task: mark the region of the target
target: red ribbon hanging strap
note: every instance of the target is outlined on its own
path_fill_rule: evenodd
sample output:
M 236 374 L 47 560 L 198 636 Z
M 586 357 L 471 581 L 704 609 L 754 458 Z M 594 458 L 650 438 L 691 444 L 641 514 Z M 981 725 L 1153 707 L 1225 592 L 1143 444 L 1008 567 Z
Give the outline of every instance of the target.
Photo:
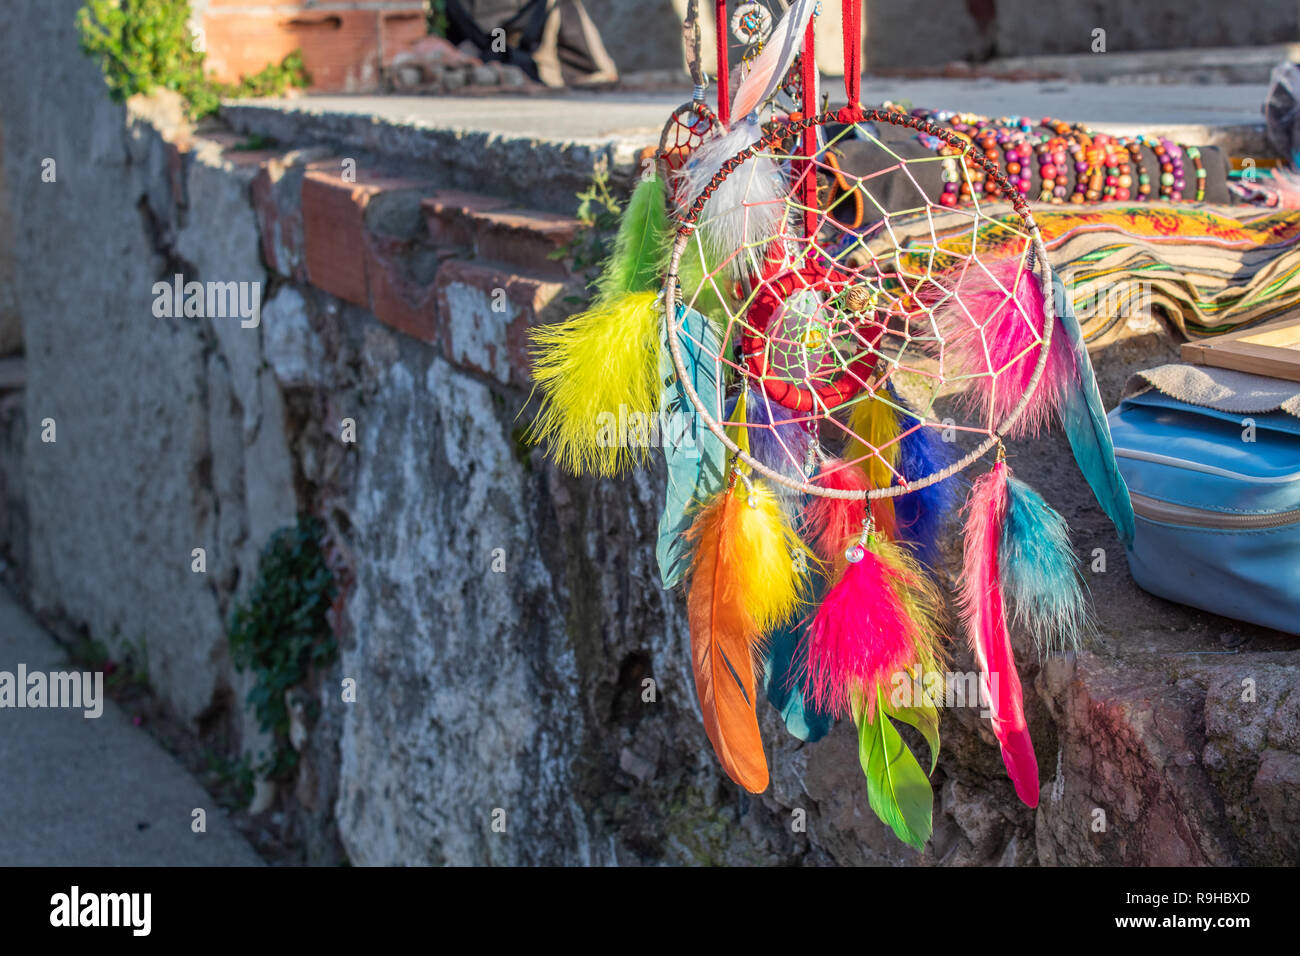
M 726 0 L 715 0 L 715 11 L 718 106 L 717 115 L 723 127 L 729 126 L 730 118 L 728 35 L 728 24 Z
M 844 41 L 844 81 L 849 108 L 860 107 L 860 83 L 862 66 L 861 43 L 861 20 L 862 0 L 842 0 L 842 26 Z
M 815 166 L 815 158 L 817 154 L 817 126 L 809 125 L 802 133 L 801 152 L 805 159 L 799 163 L 801 192 L 800 201 L 805 208 L 804 217 L 804 234 L 810 238 L 817 232 L 817 186 Z M 810 119 L 818 115 L 816 96 L 817 71 L 814 40 L 814 18 L 810 18 L 806 28 L 801 70 L 802 90 L 802 110 L 804 119 Z

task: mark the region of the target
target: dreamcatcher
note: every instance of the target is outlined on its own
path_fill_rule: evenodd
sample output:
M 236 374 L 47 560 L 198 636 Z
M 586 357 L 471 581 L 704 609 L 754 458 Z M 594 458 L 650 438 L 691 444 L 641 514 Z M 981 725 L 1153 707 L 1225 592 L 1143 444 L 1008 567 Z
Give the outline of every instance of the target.
M 904 125 L 959 149 L 955 173 L 1000 178 L 996 166 L 953 131 L 898 112 L 863 109 L 859 102 L 859 3 L 844 0 L 847 108 L 818 112 L 812 29 L 816 0 L 794 0 L 739 73 L 732 98 L 721 81 L 716 116 L 697 98 L 667 123 L 657 174 L 643 178 L 632 195 L 588 311 L 535 331 L 535 376 L 543 401 L 533 432 L 564 467 L 606 477 L 647 460 L 651 446 L 661 446 L 669 476 L 657 554 L 665 588 L 685 583 L 694 673 L 705 730 L 728 776 L 751 792 L 766 790 L 769 776 L 755 709 L 762 689 L 796 737 L 816 741 L 842 715 L 856 723 L 870 805 L 902 840 L 921 848 L 931 831 L 933 773 L 939 748 L 939 706 L 926 679 L 945 667 L 941 558 L 948 519 L 963 511 L 963 555 L 957 593 L 961 622 L 981 673 L 982 698 L 1016 793 L 1030 807 L 1038 805 L 1038 774 L 1008 629 L 1009 619 L 1034 632 L 1043 653 L 1074 647 L 1090 626 L 1076 560 L 1062 518 L 1010 471 L 1002 440 L 1038 434 L 1054 415 L 1061 420 L 1087 478 L 1124 537 L 1132 534 L 1132 516 L 1085 349 L 1026 203 L 1010 188 L 1015 216 L 993 218 L 974 203 L 968 232 L 940 240 L 929 226 L 934 204 L 915 183 L 914 160 L 893 159 L 865 175 L 847 175 L 831 160 L 836 144 L 855 137 L 876 143 L 882 124 Z M 797 75 L 802 108 L 760 123 L 759 112 Z M 928 773 L 899 733 L 898 724 L 912 725 L 929 744 Z M 962 471 L 991 453 L 995 463 L 966 493 Z M 955 416 L 940 417 L 935 401 L 956 390 Z M 719 40 L 719 78 L 727 77 L 725 38 Z M 625 434 L 607 427 L 614 420 L 630 422 Z M 719 2 L 719 32 L 729 23 Z

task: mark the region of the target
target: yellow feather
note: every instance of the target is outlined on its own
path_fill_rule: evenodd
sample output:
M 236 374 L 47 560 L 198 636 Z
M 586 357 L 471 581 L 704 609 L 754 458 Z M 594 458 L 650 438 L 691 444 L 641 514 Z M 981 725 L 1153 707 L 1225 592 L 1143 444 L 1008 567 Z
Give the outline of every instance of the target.
M 747 454 L 751 451 L 749 436 L 749 430 L 744 424 L 747 420 L 747 412 L 748 390 L 743 388 L 733 408 L 731 419 L 735 424 L 727 425 L 725 429 L 727 434 L 740 450 Z M 736 464 L 740 471 L 747 475 L 752 471 L 751 467 L 742 461 L 737 460 Z
M 788 620 L 799 604 L 803 590 L 803 582 L 793 552 L 807 550 L 800 540 L 771 488 L 759 481 L 753 481 L 752 508 L 742 496 L 737 512 L 736 529 L 730 540 L 734 553 L 734 583 L 743 599 L 746 610 L 761 634 Z
M 655 291 L 616 296 L 564 321 L 535 329 L 531 335 L 534 348 L 533 374 L 543 403 L 528 435 L 533 442 L 548 441 L 553 458 L 570 472 L 613 476 L 647 458 L 661 393 L 658 368 L 659 319 Z
M 894 408 L 874 395 L 867 395 L 850 409 L 849 426 L 852 433 L 844 455 L 845 460 L 856 461 L 866 473 L 870 488 L 885 488 L 892 485 L 899 458 L 898 419 Z M 895 525 L 892 498 L 873 499 L 872 510 L 877 524 L 891 536 Z M 873 447 L 868 448 L 863 439 Z
M 862 459 L 860 466 L 866 471 L 871 488 L 885 488 L 891 486 L 898 461 L 899 450 L 897 413 L 890 405 L 873 395 L 868 395 L 851 407 L 849 426 L 852 432 L 844 458 L 851 461 Z M 858 436 L 873 447 L 868 448 Z

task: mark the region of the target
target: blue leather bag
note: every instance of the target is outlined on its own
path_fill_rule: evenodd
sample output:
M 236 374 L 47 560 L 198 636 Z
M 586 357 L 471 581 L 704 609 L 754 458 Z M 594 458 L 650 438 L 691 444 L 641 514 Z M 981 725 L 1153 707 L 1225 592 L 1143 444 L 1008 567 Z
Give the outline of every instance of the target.
M 1127 397 L 1108 416 L 1120 470 L 1131 492 L 1137 531 L 1128 558 L 1134 581 L 1152 594 L 1222 615 L 1300 635 L 1300 418 L 1281 410 L 1246 415 L 1179 401 L 1152 387 Z

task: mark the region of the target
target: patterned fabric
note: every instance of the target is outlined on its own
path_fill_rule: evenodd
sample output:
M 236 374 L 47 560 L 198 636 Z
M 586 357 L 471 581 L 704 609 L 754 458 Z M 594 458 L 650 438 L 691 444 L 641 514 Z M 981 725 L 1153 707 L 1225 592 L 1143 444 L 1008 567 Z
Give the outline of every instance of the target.
M 1035 209 L 1034 215 L 1055 268 L 1065 282 L 1089 345 L 1103 344 L 1116 338 L 1129 318 L 1159 311 L 1189 338 L 1205 337 L 1267 321 L 1300 305 L 1300 211 L 1200 204 L 1148 202 L 1130 205 Z M 969 257 L 973 246 L 981 259 L 997 257 L 1000 249 L 1023 249 L 1022 231 L 1009 206 L 983 209 L 998 221 L 973 232 L 970 213 L 930 211 L 894 225 L 895 234 L 908 234 L 903 266 L 914 275 L 945 267 L 943 251 Z M 871 249 L 877 248 L 876 236 L 863 236 Z M 881 236 L 879 243 L 893 246 L 893 239 Z

